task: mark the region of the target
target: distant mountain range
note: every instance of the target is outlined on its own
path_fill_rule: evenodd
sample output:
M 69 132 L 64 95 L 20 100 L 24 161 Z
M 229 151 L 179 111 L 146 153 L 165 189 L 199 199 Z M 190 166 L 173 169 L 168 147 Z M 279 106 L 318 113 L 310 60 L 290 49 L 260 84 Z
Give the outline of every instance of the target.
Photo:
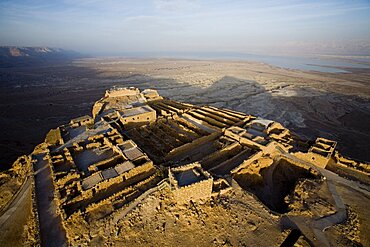
M 6 46 L 0 46 L 0 67 L 15 67 L 22 66 L 41 65 L 47 63 L 55 63 L 68 61 L 74 59 L 85 57 L 87 57 L 77 52 L 62 49 L 58 48 L 42 47 L 28 47 Z

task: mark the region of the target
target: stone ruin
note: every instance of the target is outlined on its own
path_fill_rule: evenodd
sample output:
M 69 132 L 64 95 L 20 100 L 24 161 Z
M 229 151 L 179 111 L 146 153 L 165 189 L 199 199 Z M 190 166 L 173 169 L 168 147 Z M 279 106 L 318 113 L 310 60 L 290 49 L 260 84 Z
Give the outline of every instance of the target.
M 174 194 L 175 198 L 178 203 L 185 203 L 191 201 L 195 201 L 210 198 L 212 193 L 213 183 L 213 179 L 211 175 L 206 171 L 202 168 L 200 163 L 194 163 L 186 165 L 169 169 L 169 178 L 170 184 Z
M 342 156 L 335 150 L 337 142 L 321 138 L 312 143 L 300 139 L 279 123 L 239 112 L 208 106 L 198 106 L 175 101 L 161 97 L 156 90 L 148 89 L 141 91 L 136 88 L 117 88 L 106 91 L 105 96 L 94 104 L 91 117 L 85 116 L 74 119 L 68 123 L 50 131 L 46 136 L 44 157 L 51 169 L 57 206 L 68 236 L 67 222 L 78 216 L 83 216 L 92 220 L 105 218 L 117 209 L 131 205 L 156 189 L 170 188 L 177 203 L 182 204 L 207 201 L 211 197 L 226 193 L 239 184 L 243 184 L 242 188 L 253 193 L 273 212 L 282 210 L 284 196 L 290 193 L 296 182 L 304 178 L 314 179 L 322 177 L 318 169 L 324 168 L 339 173 L 351 174 L 353 178 L 369 184 L 370 169 L 368 164 L 357 162 Z M 291 186 L 286 190 L 264 171 L 269 171 L 273 174 L 278 174 L 284 180 L 289 172 L 296 175 L 293 180 L 284 181 Z M 274 188 L 279 190 L 280 196 L 271 201 L 267 196 Z

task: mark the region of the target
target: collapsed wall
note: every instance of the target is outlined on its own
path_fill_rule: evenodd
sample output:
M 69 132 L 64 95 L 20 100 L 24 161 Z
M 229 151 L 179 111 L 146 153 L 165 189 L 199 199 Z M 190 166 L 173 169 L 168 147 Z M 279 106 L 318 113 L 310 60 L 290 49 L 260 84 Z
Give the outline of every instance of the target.
M 173 191 L 174 196 L 177 203 L 182 204 L 192 201 L 206 200 L 211 197 L 212 190 L 213 186 L 213 178 L 208 172 L 204 171 L 199 163 L 190 164 L 169 169 L 169 179 L 171 187 Z
M 267 207 L 276 212 L 283 213 L 287 212 L 289 209 L 285 199 L 294 189 L 297 183 L 298 182 L 303 179 L 317 179 L 321 177 L 318 172 L 312 169 L 312 168 L 285 158 L 281 158 L 273 159 L 269 157 L 261 157 L 245 167 L 239 170 L 233 177 L 241 187 L 255 194 Z

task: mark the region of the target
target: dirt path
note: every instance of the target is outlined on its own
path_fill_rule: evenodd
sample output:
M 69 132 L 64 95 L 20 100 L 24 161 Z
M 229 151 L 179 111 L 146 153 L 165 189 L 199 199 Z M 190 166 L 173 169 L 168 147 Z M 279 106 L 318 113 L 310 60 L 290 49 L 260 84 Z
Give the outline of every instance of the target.
M 320 171 L 321 174 L 324 175 L 327 180 L 328 187 L 335 202 L 336 213 L 326 216 L 316 220 L 310 219 L 306 217 L 298 216 L 293 216 L 289 217 L 290 221 L 299 228 L 299 229 L 306 237 L 309 236 L 311 240 L 315 242 L 315 245 L 322 246 L 331 246 L 327 239 L 325 235 L 325 230 L 330 227 L 337 224 L 344 222 L 347 218 L 347 214 L 345 205 L 342 199 L 338 193 L 336 186 L 341 185 L 360 193 L 369 198 L 369 188 L 353 181 L 346 180 L 331 172 L 325 169 L 319 167 L 315 167 L 309 163 L 299 159 L 289 154 L 284 154 L 284 156 L 288 157 L 298 162 L 304 163 Z
M 22 235 L 24 231 L 24 225 L 26 224 L 31 212 L 31 183 L 32 179 L 27 177 L 19 192 L 14 198 L 14 199 L 8 206 L 0 218 L 0 246 L 18 246 L 22 245 Z
M 0 218 L 0 229 L 6 228 L 6 226 L 11 220 L 13 215 L 19 210 L 23 210 L 23 206 L 27 198 L 28 193 L 30 193 L 31 187 L 31 181 L 28 177 L 27 179 L 21 189 L 21 190 L 16 197 L 9 205 L 7 209 Z

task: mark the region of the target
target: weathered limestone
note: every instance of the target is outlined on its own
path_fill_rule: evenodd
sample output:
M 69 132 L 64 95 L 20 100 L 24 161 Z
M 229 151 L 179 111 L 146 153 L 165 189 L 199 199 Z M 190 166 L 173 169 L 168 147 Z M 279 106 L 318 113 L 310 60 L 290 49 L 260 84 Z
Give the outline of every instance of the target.
M 50 145 L 60 145 L 64 144 L 63 138 L 62 138 L 60 129 L 58 126 L 58 128 L 50 130 L 47 135 L 45 139 L 45 143 L 49 144 Z
M 76 127 L 86 125 L 92 125 L 94 123 L 94 119 L 91 117 L 87 115 L 83 116 L 82 116 L 71 120 L 70 123 L 72 127 Z
M 141 92 L 136 88 L 119 88 L 107 91 L 104 97 L 93 105 L 93 117 L 83 116 L 72 120 L 67 124 L 50 131 L 47 135 L 44 143 L 38 147 L 39 152 L 46 153 L 45 159 L 51 167 L 51 174 L 55 189 L 55 195 L 58 211 L 63 217 L 63 225 L 82 218 L 94 222 L 112 214 L 121 207 L 134 207 L 136 198 L 141 200 L 149 192 L 160 188 L 159 182 L 168 184 L 177 203 L 186 204 L 192 201 L 205 201 L 212 197 L 218 197 L 240 184 L 255 193 L 262 201 L 271 198 L 280 206 L 287 192 L 285 183 L 274 183 L 274 176 L 293 177 L 297 180 L 288 180 L 289 186 L 293 186 L 302 174 L 308 178 L 321 177 L 316 167 L 324 168 L 342 176 L 370 184 L 370 165 L 341 156 L 336 150 L 336 142 L 320 138 L 311 146 L 312 141 L 302 141 L 279 123 L 238 112 L 207 106 L 197 106 L 177 102 L 161 97 L 156 90 L 147 89 Z M 2 182 L 9 178 L 5 175 L 1 175 Z M 67 237 L 77 237 L 67 231 Z M 15 168 L 23 169 L 18 163 Z M 165 175 L 168 168 L 168 179 Z
M 120 122 L 121 120 L 122 124 L 135 123 L 152 122 L 155 121 L 156 117 L 156 111 L 150 107 L 148 106 L 142 106 L 133 108 L 129 109 L 126 109 L 119 112 L 120 118 Z
M 148 101 L 158 100 L 163 99 L 158 93 L 157 90 L 150 89 L 146 89 L 142 91 L 142 93 Z
M 92 113 L 94 120 L 101 111 L 104 105 L 105 104 L 100 101 L 97 101 L 93 106 Z
M 1 193 L 0 200 L 0 212 L 4 208 L 10 203 L 12 198 L 16 193 L 18 189 L 19 189 L 26 179 L 29 171 L 31 170 L 32 160 L 30 156 L 23 155 L 18 158 L 13 164 L 11 169 L 0 173 L 0 189 Z
M 259 138 L 250 134 L 244 129 L 240 127 L 236 126 L 232 126 L 224 131 L 224 135 L 233 139 L 237 141 L 243 145 L 247 146 L 253 149 L 262 149 L 264 145 L 261 144 L 265 144 L 264 139 L 257 139 Z
M 176 201 L 181 204 L 189 202 L 190 200 L 197 201 L 206 199 L 210 197 L 212 193 L 213 179 L 211 175 L 208 172 L 204 171 L 199 163 L 194 163 L 183 166 L 169 169 L 169 176 L 171 187 L 173 191 Z
M 327 139 L 321 138 L 317 138 L 314 145 L 309 149 L 308 153 L 297 153 L 296 155 L 303 159 L 313 163 L 318 166 L 324 168 L 327 166 L 331 159 L 337 144 L 335 141 L 332 141 Z
M 135 95 L 141 94 L 140 93 L 139 89 L 131 87 L 132 88 L 118 88 L 114 89 L 106 90 L 105 95 L 105 97 L 120 97 L 125 96 L 123 97 Z

